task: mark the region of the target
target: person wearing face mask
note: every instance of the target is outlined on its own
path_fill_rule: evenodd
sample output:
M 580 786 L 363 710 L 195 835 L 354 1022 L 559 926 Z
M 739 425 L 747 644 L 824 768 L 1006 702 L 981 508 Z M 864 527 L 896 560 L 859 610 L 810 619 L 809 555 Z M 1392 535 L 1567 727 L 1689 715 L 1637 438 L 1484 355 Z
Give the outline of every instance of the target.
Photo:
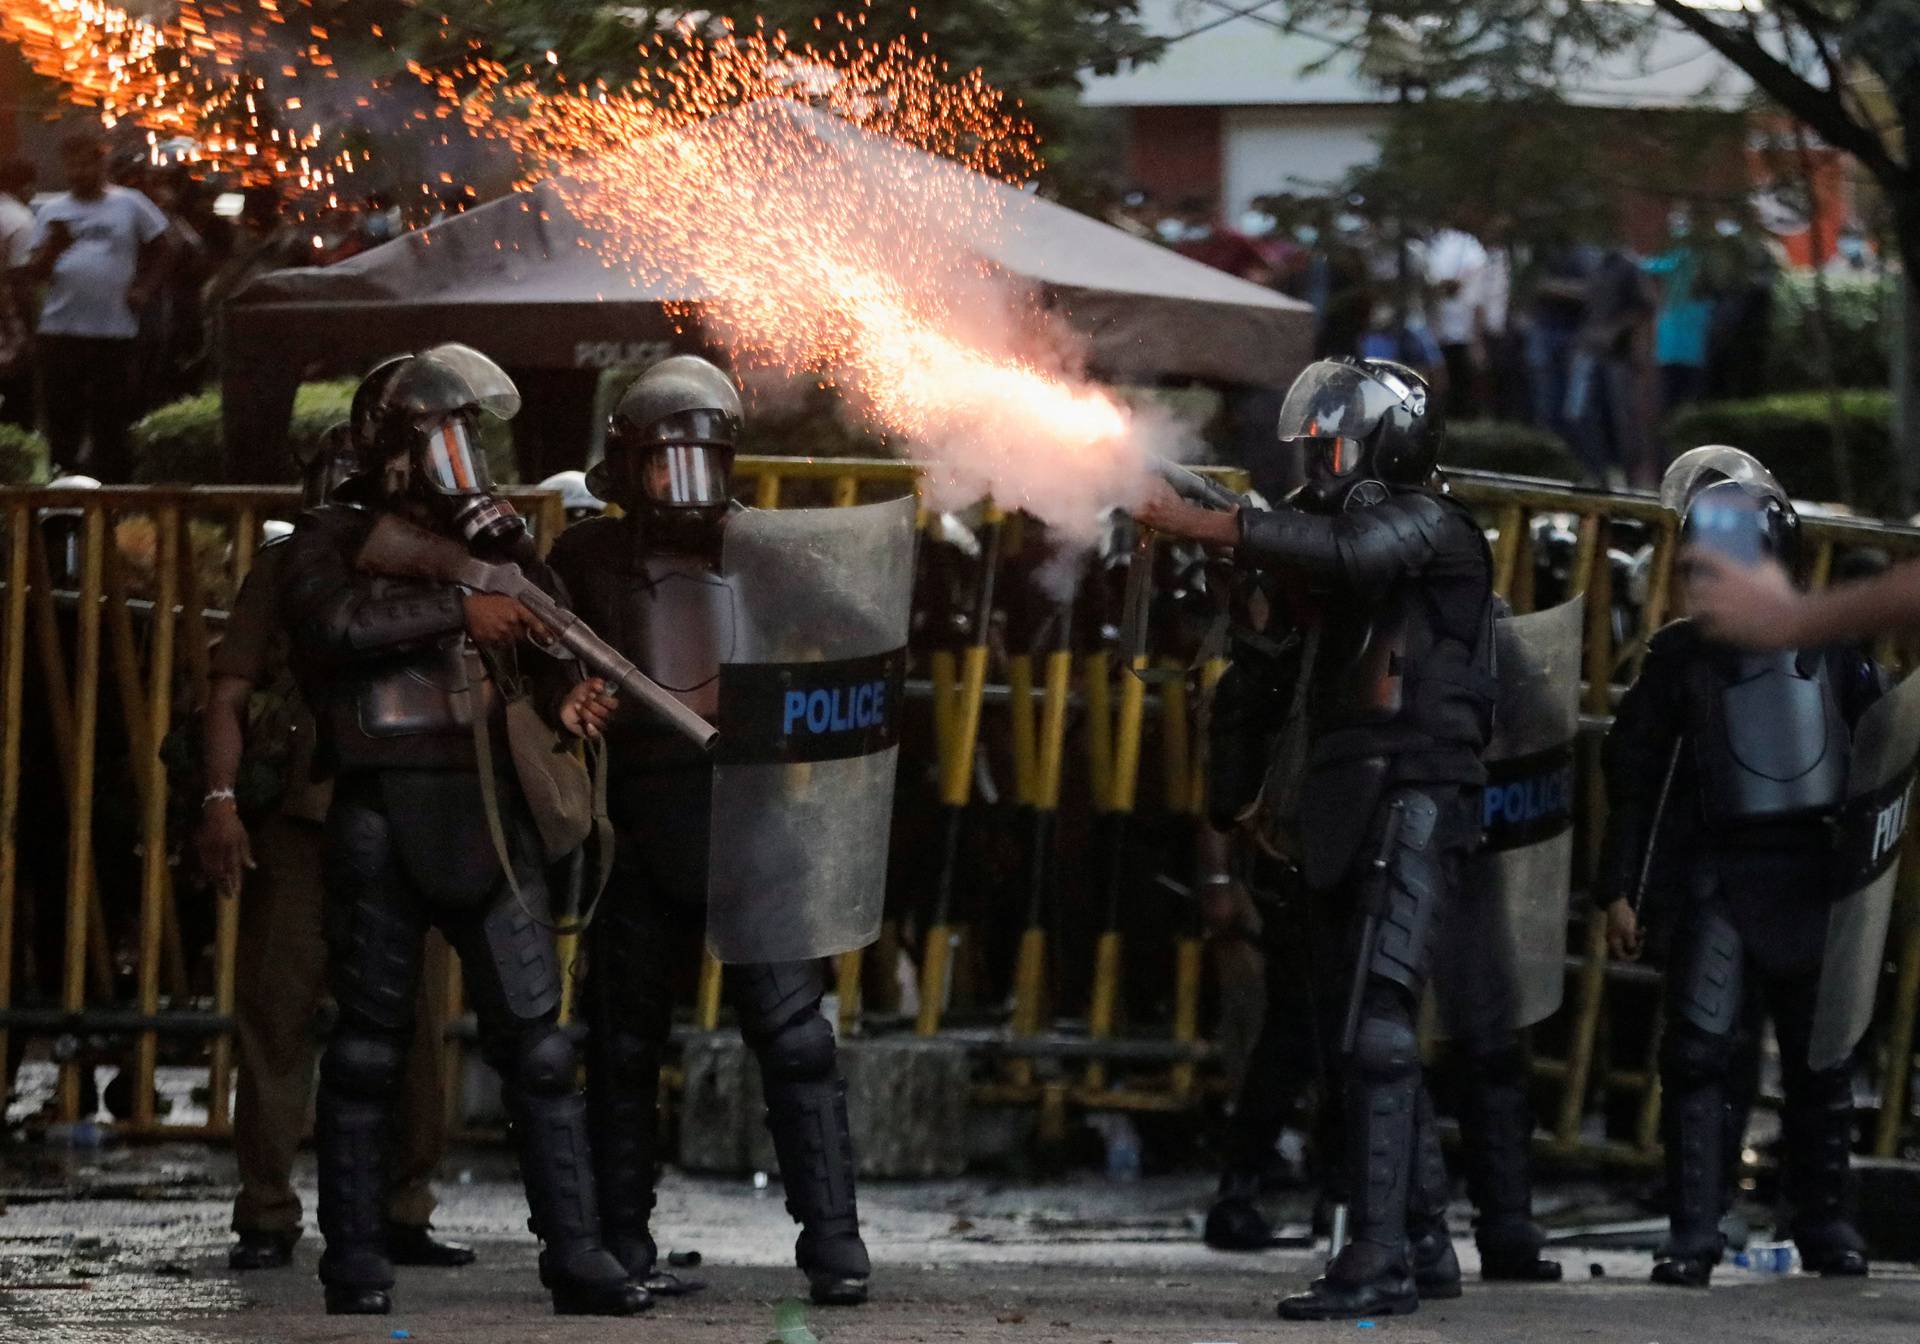
M 202 873 L 217 890 L 240 895 L 235 1027 L 239 1068 L 232 1134 L 240 1183 L 231 1220 L 237 1238 L 229 1253 L 229 1268 L 245 1271 L 286 1266 L 301 1232 L 301 1202 L 292 1185 L 293 1165 L 312 1099 L 316 1054 L 314 1028 L 324 997 L 325 942 L 322 935 L 324 826 L 332 788 L 311 778 L 315 724 L 296 692 L 276 602 L 289 547 L 284 537 L 263 544 L 235 598 L 224 635 L 213 656 L 202 749 L 205 796 L 196 842 Z M 436 1204 L 430 1181 L 446 1144 L 440 1017 L 435 996 L 423 992 L 405 1069 L 398 1150 L 388 1176 L 386 1249 L 396 1264 L 455 1267 L 474 1261 L 471 1248 L 434 1236 L 428 1224 Z M 319 510 L 359 467 L 345 423 L 333 427 L 303 466 L 303 507 Z
M 1296 676 L 1305 682 L 1296 767 L 1268 777 L 1263 804 L 1291 830 L 1304 885 L 1347 919 L 1344 1020 L 1333 1024 L 1348 1138 L 1344 1172 L 1352 1237 L 1308 1290 L 1279 1304 L 1285 1319 L 1327 1319 L 1411 1312 L 1422 1298 L 1458 1295 L 1459 1270 L 1444 1223 L 1445 1174 L 1419 1059 L 1416 1018 L 1433 963 L 1438 932 L 1479 836 L 1478 809 L 1496 696 L 1491 556 L 1478 524 L 1436 475 L 1443 420 L 1424 380 L 1409 367 L 1386 360 L 1329 359 L 1308 366 L 1291 388 L 1279 417 L 1278 436 L 1305 448 L 1308 480 L 1281 508 L 1213 511 L 1184 502 L 1169 487 L 1156 487 L 1138 514 L 1151 527 L 1234 550 L 1240 563 L 1272 574 L 1303 633 Z M 1524 1069 L 1483 1070 L 1498 1088 L 1474 1108 L 1500 1120 L 1468 1143 L 1487 1277 L 1557 1278 L 1527 1214 Z M 1487 1053 L 1506 1061 L 1505 1042 L 1493 1042 Z
M 1652 1269 L 1655 1284 L 1705 1288 L 1724 1251 L 1721 1223 L 1743 1133 L 1745 1108 L 1738 1078 L 1741 1037 L 1770 1016 L 1778 1043 L 1784 1093 L 1782 1186 L 1792 1211 L 1785 1221 L 1808 1271 L 1851 1278 L 1868 1273 L 1866 1247 L 1847 1210 L 1852 1114 L 1851 1059 L 1871 1016 L 1904 826 L 1920 707 L 1910 683 L 1887 695 L 1881 670 L 1858 646 L 1820 641 L 1748 652 L 1693 615 L 1655 633 L 1638 677 L 1622 700 L 1603 750 L 1609 808 L 1596 894 L 1608 915 L 1610 952 L 1637 960 L 1650 913 L 1667 929 L 1667 1022 L 1659 1059 L 1670 1234 Z M 1691 563 L 1708 554 L 1735 565 L 1795 563 L 1799 518 L 1781 485 L 1758 460 L 1734 448 L 1709 444 L 1679 456 L 1665 474 L 1661 499 L 1677 516 Z
M 546 1282 L 557 1314 L 632 1315 L 651 1301 L 602 1245 L 575 1048 L 557 1020 L 563 981 L 550 929 L 543 843 L 517 778 L 482 756 L 480 743 L 506 736 L 506 696 L 515 680 L 526 686 L 542 717 L 579 737 L 595 736 L 611 709 L 602 685 L 529 645 L 551 636 L 519 600 L 433 579 L 367 573 L 359 557 L 384 520 L 398 518 L 482 554 L 516 556 L 531 579 L 564 601 L 560 583 L 531 557 L 524 526 L 494 496 L 478 438 L 482 417 L 510 418 L 519 399 L 505 373 L 473 349 L 448 344 L 382 364 L 357 389 L 350 419 L 360 469 L 334 496 L 362 507 L 305 512 L 289 545 L 279 600 L 304 698 L 317 719 L 319 769 L 333 778 L 324 863 L 329 984 L 340 1011 L 321 1063 L 316 1126 L 320 1227 L 327 1243 L 319 1268 L 329 1314 L 386 1314 L 394 1279 L 386 1232 L 385 1161 L 428 927 L 438 927 L 458 955 L 479 1022 L 481 1051 L 501 1077 Z
M 587 487 L 622 513 L 578 523 L 561 535 L 550 557 L 585 620 L 697 714 L 726 721 L 720 665 L 743 662 L 744 625 L 779 629 L 809 622 L 801 600 L 778 612 L 747 609 L 722 561 L 727 536 L 747 512 L 731 499 L 731 469 L 744 418 L 740 394 L 725 373 L 701 357 L 680 354 L 653 365 L 622 395 L 611 416 L 605 458 L 588 473 Z M 609 727 L 609 807 L 618 841 L 608 894 L 587 936 L 588 1091 L 604 1240 L 640 1283 L 665 1296 L 700 1286 L 660 1269 L 650 1223 L 658 1164 L 658 1076 L 670 1029 L 674 970 L 694 956 L 714 885 L 711 836 L 717 815 L 714 761 L 645 720 L 622 713 Z M 871 1266 L 859 1229 L 850 1120 L 833 1029 L 820 1009 L 826 983 L 818 957 L 833 948 L 813 947 L 793 961 L 730 957 L 726 985 L 745 1039 L 758 1058 L 788 1210 L 801 1226 L 795 1256 L 816 1303 L 849 1306 L 866 1301 Z M 820 840 L 793 834 L 796 805 L 775 804 L 769 816 L 726 815 L 738 852 L 779 842 L 785 834 L 794 874 L 822 869 Z M 784 519 L 829 513 L 849 520 L 863 510 L 781 511 Z M 876 850 L 871 834 L 852 837 L 864 854 Z M 832 639 L 823 620 L 803 639 Z M 814 772 L 843 763 L 813 755 Z M 737 757 L 738 736 L 722 740 Z M 792 565 L 808 561 L 795 546 Z

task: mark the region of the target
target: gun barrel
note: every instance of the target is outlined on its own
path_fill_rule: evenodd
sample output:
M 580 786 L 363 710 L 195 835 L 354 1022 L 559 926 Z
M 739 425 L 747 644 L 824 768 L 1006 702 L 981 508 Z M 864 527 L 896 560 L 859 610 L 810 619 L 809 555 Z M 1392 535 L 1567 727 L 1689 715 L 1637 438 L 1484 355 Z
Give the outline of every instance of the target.
M 1243 506 L 1248 502 L 1237 493 L 1179 464 L 1155 457 L 1152 461 L 1154 470 L 1179 493 L 1191 501 L 1224 511 L 1229 511 Z
M 615 683 L 621 692 L 641 702 L 672 727 L 704 750 L 711 750 L 719 731 L 704 718 L 686 706 L 575 618 L 560 630 L 560 640 L 590 671 Z

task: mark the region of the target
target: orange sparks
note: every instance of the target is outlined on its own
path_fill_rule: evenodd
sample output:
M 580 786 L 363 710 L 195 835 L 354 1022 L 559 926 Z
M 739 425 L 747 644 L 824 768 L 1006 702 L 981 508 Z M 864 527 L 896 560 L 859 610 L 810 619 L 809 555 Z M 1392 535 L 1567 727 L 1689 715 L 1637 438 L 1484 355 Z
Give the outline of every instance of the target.
M 1102 505 L 1129 501 L 1140 480 L 1140 450 L 1126 406 L 1077 374 L 1059 353 L 1067 339 L 1033 294 L 985 261 L 986 242 L 1008 227 L 1006 182 L 1020 182 L 1038 165 L 1030 128 L 977 73 L 950 82 L 923 46 L 849 41 L 830 56 L 775 35 L 688 37 L 645 93 L 583 89 L 557 95 L 483 68 L 482 93 L 465 103 L 470 126 L 509 139 L 522 154 L 529 181 L 549 178 L 574 215 L 598 235 L 600 259 L 634 286 L 703 296 L 674 316 L 698 322 L 743 367 L 770 365 L 835 384 L 854 411 L 931 463 L 936 493 L 951 501 L 989 494 L 1086 538 Z

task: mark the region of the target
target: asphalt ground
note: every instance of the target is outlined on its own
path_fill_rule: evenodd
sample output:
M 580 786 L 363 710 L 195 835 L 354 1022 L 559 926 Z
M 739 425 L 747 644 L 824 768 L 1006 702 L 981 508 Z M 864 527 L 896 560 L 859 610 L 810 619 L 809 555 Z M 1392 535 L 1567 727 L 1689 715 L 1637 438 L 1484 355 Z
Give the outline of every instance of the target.
M 0 1180 L 10 1207 L 0 1219 L 0 1341 L 51 1340 L 64 1344 L 213 1344 L 217 1341 L 410 1341 L 485 1344 L 654 1340 L 708 1344 L 923 1344 L 955 1339 L 1010 1344 L 1215 1344 L 1389 1336 L 1404 1341 L 1622 1341 L 1628 1344 L 1745 1344 L 1920 1340 L 1920 1272 L 1884 1264 L 1864 1283 L 1724 1269 L 1705 1293 L 1650 1286 L 1645 1251 L 1557 1248 L 1569 1276 L 1558 1286 L 1480 1285 L 1469 1237 L 1458 1239 L 1469 1277 L 1464 1297 L 1391 1320 L 1295 1326 L 1274 1318 L 1275 1299 L 1306 1284 L 1322 1254 L 1300 1248 L 1227 1256 L 1203 1248 L 1196 1230 L 1211 1184 L 1198 1174 L 1116 1183 L 1093 1177 L 1043 1184 L 993 1182 L 871 1183 L 861 1191 L 866 1234 L 876 1265 L 872 1302 L 860 1309 L 802 1309 L 803 1282 L 791 1266 L 793 1229 L 776 1192 L 746 1180 L 667 1177 L 655 1223 L 665 1249 L 700 1250 L 708 1289 L 628 1321 L 555 1318 L 539 1286 L 522 1196 L 498 1150 L 455 1154 L 446 1167 L 439 1230 L 475 1243 L 481 1259 L 465 1270 L 401 1269 L 392 1317 L 330 1318 L 321 1313 L 310 1167 L 302 1186 L 309 1228 L 289 1269 L 236 1275 L 225 1268 L 232 1161 L 218 1148 L 150 1146 L 121 1149 L 16 1148 L 0 1153 Z M 1570 1196 L 1552 1195 L 1560 1222 L 1585 1216 Z M 1455 1208 L 1455 1227 L 1464 1234 L 1467 1210 Z M 1621 1210 L 1586 1209 L 1601 1220 Z

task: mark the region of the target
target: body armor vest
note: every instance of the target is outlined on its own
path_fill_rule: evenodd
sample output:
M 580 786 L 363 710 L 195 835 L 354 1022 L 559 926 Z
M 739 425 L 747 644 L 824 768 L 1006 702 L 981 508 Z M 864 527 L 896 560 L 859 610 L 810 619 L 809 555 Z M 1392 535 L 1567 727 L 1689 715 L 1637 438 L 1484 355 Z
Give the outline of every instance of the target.
M 720 663 L 730 659 L 736 641 L 736 615 L 732 590 L 702 557 L 649 550 L 646 537 L 631 519 L 600 519 L 578 524 L 564 535 L 552 558 L 581 617 L 649 676 L 695 712 L 711 719 L 718 711 Z M 610 731 L 614 767 L 668 759 L 694 761 L 700 757 L 643 710 L 633 706 L 617 715 Z
M 1825 657 L 1785 650 L 1777 653 L 1727 655 L 1700 660 L 1693 690 L 1694 711 L 1701 728 L 1694 738 L 1703 817 L 1712 825 L 1815 816 L 1835 812 L 1844 800 L 1850 759 L 1850 735 L 1837 702 Z

